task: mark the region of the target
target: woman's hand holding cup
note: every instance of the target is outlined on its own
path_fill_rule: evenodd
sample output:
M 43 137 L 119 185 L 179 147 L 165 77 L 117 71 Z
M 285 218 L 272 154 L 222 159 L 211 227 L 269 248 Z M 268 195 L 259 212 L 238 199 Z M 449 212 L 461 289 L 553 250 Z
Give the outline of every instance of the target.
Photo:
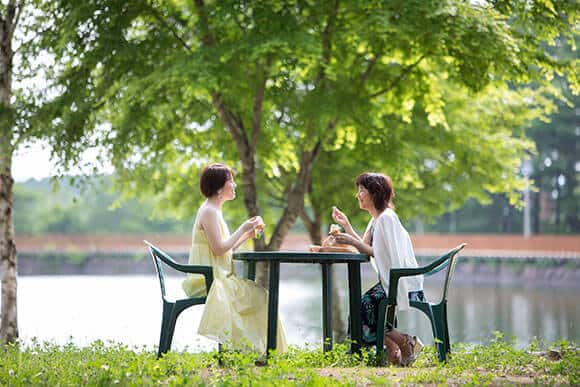
M 244 222 L 242 226 L 244 232 L 249 232 L 254 230 L 259 224 L 263 222 L 259 216 L 255 216 L 253 217 L 248 219 Z
M 255 217 L 257 221 L 253 229 L 253 237 L 254 239 L 258 239 L 262 237 L 264 230 L 265 224 L 261 216 L 257 216 Z

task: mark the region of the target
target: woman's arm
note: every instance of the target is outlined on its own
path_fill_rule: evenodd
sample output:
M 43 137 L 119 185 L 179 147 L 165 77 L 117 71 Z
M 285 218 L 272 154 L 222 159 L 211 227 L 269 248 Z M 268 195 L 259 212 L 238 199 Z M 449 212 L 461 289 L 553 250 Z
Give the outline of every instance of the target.
M 235 250 L 245 242 L 253 237 L 255 231 L 251 230 L 247 232 L 242 234 L 240 238 L 236 242 L 233 247 L 233 250 Z
M 243 237 L 246 234 L 254 228 L 254 222 L 257 226 L 258 221 L 253 218 L 248 220 L 241 225 L 228 239 L 224 240 L 222 238 L 220 227 L 221 220 L 217 211 L 211 208 L 205 207 L 200 215 L 199 223 L 205 232 L 211 249 L 217 256 L 221 256 L 228 251 L 233 249 L 236 245 Z
M 351 225 L 349 221 L 347 216 L 335 206 L 334 205 L 332 215 L 333 219 L 341 225 L 342 225 L 345 231 L 345 233 L 349 235 L 362 242 L 363 240 L 354 229 Z
M 362 241 L 359 241 L 355 244 L 354 245 L 359 251 L 360 252 L 369 256 L 374 256 L 374 252 L 372 246 Z
M 346 233 L 341 233 L 334 236 L 335 242 L 342 244 L 348 244 L 354 246 L 358 251 L 362 253 L 370 256 L 374 256 L 373 247 L 369 244 L 365 243 L 360 237 L 358 239 Z
M 254 216 L 248 220 L 253 225 L 250 231 L 244 232 L 234 245 L 233 250 L 235 250 L 241 245 L 249 239 L 257 238 L 257 230 L 260 230 L 260 233 L 263 234 L 264 227 L 265 225 L 261 216 Z M 239 226 L 242 227 L 243 225 Z

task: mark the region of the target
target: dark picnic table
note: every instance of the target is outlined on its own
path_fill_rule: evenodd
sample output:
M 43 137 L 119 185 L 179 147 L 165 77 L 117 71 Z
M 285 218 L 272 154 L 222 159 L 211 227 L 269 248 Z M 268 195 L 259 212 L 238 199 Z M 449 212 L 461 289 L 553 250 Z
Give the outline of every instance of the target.
M 369 256 L 362 254 L 332 252 L 334 253 L 320 252 L 267 251 L 234 252 L 233 259 L 248 262 L 248 278 L 255 279 L 255 262 L 263 261 L 269 263 L 269 286 L 267 346 L 268 351 L 276 348 L 279 293 L 280 263 L 309 263 L 320 264 L 322 269 L 323 334 L 323 347 L 325 352 L 332 348 L 332 300 L 331 291 L 332 287 L 330 269 L 332 264 L 348 264 L 349 306 L 351 341 L 351 353 L 360 352 L 360 345 L 362 337 L 362 331 L 360 318 L 361 296 L 361 281 L 360 264 L 369 261 Z

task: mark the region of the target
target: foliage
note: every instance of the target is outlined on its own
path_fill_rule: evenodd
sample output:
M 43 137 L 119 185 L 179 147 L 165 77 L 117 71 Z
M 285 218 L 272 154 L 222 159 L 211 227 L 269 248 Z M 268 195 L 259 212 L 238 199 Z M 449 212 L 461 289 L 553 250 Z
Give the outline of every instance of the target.
M 548 117 L 550 121 L 536 120 L 526 130 L 526 134 L 534 143 L 536 152 L 525 156 L 531 163 L 528 173 L 534 184 L 531 203 L 532 233 L 580 233 L 580 220 L 578 206 L 580 199 L 578 164 L 578 149 L 580 149 L 580 131 L 577 126 L 577 116 L 578 97 L 566 91 L 567 80 L 557 76 L 552 81 L 554 86 L 562 90 L 565 99 L 553 99 L 557 110 Z M 522 232 L 522 211 L 514 206 L 501 194 L 493 194 L 489 205 L 481 204 L 473 200 L 467 202 L 464 207 L 437 220 L 436 224 L 424 226 L 426 231 L 446 232 L 450 231 L 465 232 Z M 550 47 L 548 51 L 551 55 L 563 58 L 574 58 L 576 54 L 573 46 L 558 40 L 555 47 Z
M 529 135 L 537 144 L 537 155 L 532 162 L 533 170 L 531 175 L 539 191 L 535 193 L 534 210 L 534 232 L 569 232 L 576 233 L 580 232 L 580 213 L 578 205 L 580 201 L 580 170 L 578 151 L 580 147 L 580 129 L 578 125 L 578 108 L 580 100 L 578 96 L 569 96 L 570 105 L 566 105 L 561 101 L 560 108 L 561 114 L 554 117 L 551 124 L 539 123 L 530 128 Z
M 518 203 L 525 181 L 508 178 L 506 174 L 519 170 L 520 156 L 533 150 L 533 143 L 523 137 L 522 132 L 515 134 L 514 128 L 520 128 L 538 117 L 542 117 L 547 107 L 543 97 L 536 95 L 531 91 L 516 91 L 496 85 L 485 88 L 476 95 L 465 89 L 438 81 L 443 88 L 441 102 L 446 107 L 443 114 L 447 127 L 433 127 L 427 122 L 429 118 L 416 111 L 412 124 L 399 120 L 391 120 L 383 133 L 360 140 L 366 145 L 356 145 L 350 149 L 324 153 L 315 167 L 312 200 L 318 207 L 327 208 L 336 205 L 349 209 L 349 213 L 360 219 L 357 202 L 353 197 L 355 176 L 364 170 L 381 171 L 390 175 L 396 188 L 395 206 L 403 219 L 408 219 L 420 214 L 424 220 L 430 220 L 433 216 L 456 209 L 471 198 L 483 203 L 489 203 L 491 194 L 499 192 L 506 193 L 512 204 Z M 336 170 L 340 171 L 341 180 L 328 179 Z M 330 211 L 326 211 L 325 218 L 329 221 Z
M 555 344 L 564 355 L 561 361 L 551 361 L 537 354 L 538 347 L 532 347 L 528 350 L 515 348 L 512 343 L 497 338 L 487 346 L 481 345 L 470 347 L 459 345 L 455 347 L 453 356 L 447 364 L 438 364 L 433 347 L 426 348 L 415 364 L 411 368 L 374 367 L 372 354 L 363 351 L 362 356 L 348 356 L 346 345 L 337 345 L 331 352 L 323 353 L 318 349 L 305 349 L 291 348 L 287 354 L 274 354 L 266 367 L 254 367 L 255 355 L 231 352 L 219 354 L 223 365 L 218 365 L 216 352 L 204 353 L 170 352 L 160 360 L 156 360 L 154 353 L 142 348 L 129 348 L 120 344 L 105 344 L 99 341 L 86 348 L 79 348 L 72 344 L 62 346 L 35 342 L 28 346 L 9 345 L 0 348 L 0 385 L 148 385 L 159 384 L 182 385 L 329 385 L 350 385 L 427 383 L 488 384 L 519 383 L 523 379 L 528 382 L 575 384 L 579 382 L 580 354 L 573 344 L 563 341 Z
M 148 233 L 155 232 L 188 234 L 191 230 L 191 219 L 177 220 L 156 212 L 154 207 L 153 198 L 129 199 L 117 204 L 122 195 L 112 189 L 112 176 L 95 176 L 87 182 L 91 185 L 83 190 L 79 190 L 63 181 L 57 187 L 52 185 L 49 179 L 16 184 L 15 189 L 14 218 L 16 233 L 22 234 L 62 233 L 69 234 L 121 233 Z
M 52 93 L 38 119 L 44 126 L 64 164 L 75 163 L 86 146 L 101 146 L 116 166 L 121 187 L 130 195 L 156 193 L 161 204 L 189 215 L 201 199 L 193 188 L 201 163 L 218 159 L 235 165 L 241 176 L 241 193 L 249 215 L 262 211 L 269 225 L 278 224 L 277 236 L 282 238 L 302 206 L 307 181 L 312 181 L 312 201 L 327 208 L 325 185 L 348 187 L 355 173 L 367 166 L 394 174 L 396 187 L 402 191 L 400 207 L 406 217 L 419 213 L 436 214 L 456 207 L 470 197 L 485 201 L 485 192 L 508 192 L 513 202 L 526 182 L 517 176 L 521 152 L 531 148 L 519 129 L 531 120 L 549 113 L 554 105 L 546 97 L 560 95 L 549 81 L 556 73 L 568 79 L 571 90 L 578 91 L 577 62 L 547 55 L 542 46 L 563 39 L 573 41 L 578 21 L 578 6 L 575 2 L 555 1 L 483 2 L 403 0 L 386 2 L 234 1 L 213 2 L 88 0 L 81 2 L 56 1 L 36 3 L 45 19 L 43 37 L 27 49 L 32 57 L 45 51 L 54 60 L 50 88 Z M 336 152 L 334 166 L 344 173 L 309 172 L 314 168 L 325 168 L 317 158 L 323 152 Z M 337 192 L 343 202 L 347 196 L 343 190 Z M 365 164 L 363 157 L 374 159 Z

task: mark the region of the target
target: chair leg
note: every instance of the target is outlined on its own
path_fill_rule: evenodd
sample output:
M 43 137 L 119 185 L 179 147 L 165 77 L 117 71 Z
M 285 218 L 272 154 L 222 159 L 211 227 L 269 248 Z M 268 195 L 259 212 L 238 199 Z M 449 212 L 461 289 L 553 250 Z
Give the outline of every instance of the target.
M 397 319 L 395 314 L 396 310 L 396 306 L 392 305 L 387 305 L 386 310 L 387 308 L 387 312 L 386 316 L 387 318 L 386 323 L 390 326 L 394 328 L 398 327 L 397 326 Z
M 381 363 L 384 356 L 384 343 L 385 323 L 385 319 L 387 311 L 387 300 L 382 300 L 379 304 L 377 310 L 377 314 L 378 318 L 377 322 L 376 343 L 376 354 L 377 360 Z
M 217 355 L 218 365 L 223 366 L 224 364 L 223 357 L 224 351 L 222 343 L 218 343 L 218 353 Z
M 168 328 L 170 324 L 173 309 L 174 305 L 173 303 L 164 302 L 163 305 L 162 321 L 161 328 L 159 344 L 158 352 L 157 356 L 158 360 L 163 354 L 167 352 L 169 348 L 167 345 L 167 340 Z
M 445 309 L 446 305 L 444 303 L 432 306 L 433 325 L 436 328 L 438 343 L 436 343 L 437 347 L 439 361 L 446 362 L 448 343 L 448 338 L 446 334 L 447 326 L 445 313 Z
M 447 312 L 447 310 L 446 303 L 443 309 L 443 315 L 444 329 L 446 348 L 446 352 L 448 355 L 451 351 L 451 344 L 449 336 L 449 330 Z
M 429 320 L 431 324 L 435 346 L 437 350 L 438 354 L 438 358 L 441 362 L 445 360 L 445 347 L 443 346 L 444 342 L 444 334 L 438 332 L 442 332 L 441 328 L 437 322 L 438 321 L 437 314 L 438 316 L 437 310 L 440 305 L 432 305 L 428 303 L 415 303 L 411 305 L 417 309 L 421 311 L 426 315 Z
M 165 345 L 165 352 L 169 351 L 171 347 L 173 337 L 177 319 L 179 312 L 175 310 L 175 307 L 172 312 L 171 317 L 167 326 L 167 329 Z

